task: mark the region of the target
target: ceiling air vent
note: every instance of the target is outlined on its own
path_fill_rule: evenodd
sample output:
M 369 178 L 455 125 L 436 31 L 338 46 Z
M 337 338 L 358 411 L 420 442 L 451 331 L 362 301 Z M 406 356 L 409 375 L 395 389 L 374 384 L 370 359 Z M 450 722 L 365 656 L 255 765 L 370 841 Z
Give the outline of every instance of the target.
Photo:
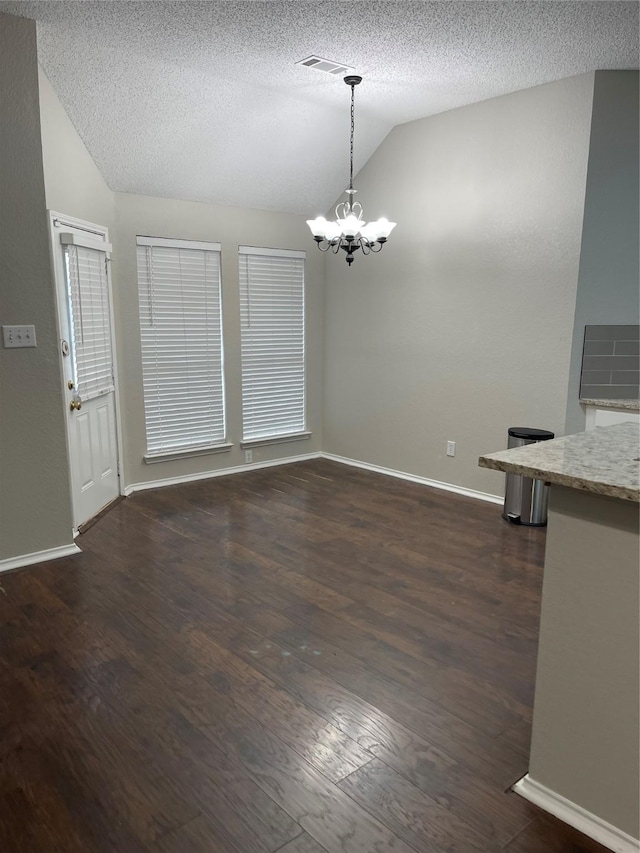
M 311 68 L 333 75 L 338 75 L 356 70 L 351 66 L 312 55 L 294 64 L 304 66 Z

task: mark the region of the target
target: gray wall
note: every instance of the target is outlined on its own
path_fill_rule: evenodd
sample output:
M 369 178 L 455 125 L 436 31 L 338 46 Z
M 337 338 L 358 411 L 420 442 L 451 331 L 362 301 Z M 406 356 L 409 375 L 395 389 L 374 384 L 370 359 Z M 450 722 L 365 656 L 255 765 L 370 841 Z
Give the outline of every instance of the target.
M 529 776 L 533 779 L 637 839 L 638 835 L 640 794 L 638 770 L 640 685 L 638 680 L 640 641 L 638 623 L 639 591 L 638 554 L 638 506 L 632 502 L 608 498 L 554 485 L 551 489 Z
M 306 276 L 307 358 L 307 425 L 312 433 L 311 439 L 253 448 L 254 463 L 314 452 L 321 448 L 323 306 L 324 258 L 314 247 L 303 218 L 294 215 L 116 193 L 117 224 L 114 242 L 114 293 L 124 440 L 124 471 L 127 484 L 195 474 L 244 464 L 244 453 L 239 445 L 241 434 L 240 335 L 238 272 L 238 245 L 248 245 L 307 250 Z M 231 452 L 149 464 L 143 462 L 146 446 L 145 439 L 136 265 L 136 238 L 137 234 L 218 242 L 222 244 L 223 309 L 227 411 L 227 439 L 235 444 Z
M 597 71 L 595 75 L 594 98 L 578 288 L 576 301 L 565 427 L 567 433 L 583 431 L 585 423 L 584 409 L 578 402 L 584 329 L 586 324 L 638 324 L 640 311 L 639 262 L 639 95 L 637 71 Z
M 587 74 L 490 100 L 396 127 L 355 179 L 358 195 L 369 218 L 385 215 L 399 223 L 384 251 L 373 257 L 357 257 L 350 270 L 339 256 L 327 258 L 325 366 L 324 450 L 338 455 L 494 494 L 502 492 L 503 476 L 477 468 L 478 455 L 505 447 L 509 425 L 539 427 L 563 433 L 582 224 L 594 75 Z M 447 439 L 458 442 L 455 459 L 445 456 Z
M 112 229 L 115 222 L 115 197 L 105 182 L 43 71 L 39 68 L 39 79 L 42 140 L 46 201 L 47 207 L 60 213 L 94 223 Z
M 37 348 L 0 350 L 0 560 L 72 543 L 71 511 L 54 290 L 50 265 L 40 129 L 36 32 L 34 21 L 0 14 L 0 324 L 35 324 Z

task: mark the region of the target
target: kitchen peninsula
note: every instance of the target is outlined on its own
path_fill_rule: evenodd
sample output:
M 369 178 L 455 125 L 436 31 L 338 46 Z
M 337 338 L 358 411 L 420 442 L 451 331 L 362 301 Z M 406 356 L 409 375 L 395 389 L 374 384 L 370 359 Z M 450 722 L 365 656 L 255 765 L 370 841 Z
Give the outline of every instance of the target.
M 640 820 L 640 791 L 639 578 L 640 424 L 627 422 L 480 457 L 479 466 L 541 479 L 551 483 L 533 723 L 529 773 L 514 787 L 517 792 L 619 853 L 637 852 Z

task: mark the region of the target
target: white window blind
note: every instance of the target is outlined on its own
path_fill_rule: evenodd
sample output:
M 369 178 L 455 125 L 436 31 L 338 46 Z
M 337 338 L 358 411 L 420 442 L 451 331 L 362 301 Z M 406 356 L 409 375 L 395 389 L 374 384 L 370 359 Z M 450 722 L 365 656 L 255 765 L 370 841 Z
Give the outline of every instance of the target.
M 70 320 L 73 328 L 72 347 L 73 366 L 76 389 L 82 400 L 88 400 L 114 389 L 108 282 L 106 270 L 106 253 L 102 251 L 77 245 L 64 245 L 64 254 L 69 298 Z
M 200 449 L 221 444 L 225 438 L 225 424 L 221 300 L 220 245 L 138 237 L 137 257 L 145 414 L 148 456 Z
M 242 385 L 243 437 L 246 441 L 290 435 L 305 431 L 304 310 L 304 252 L 239 247 L 240 284 Z

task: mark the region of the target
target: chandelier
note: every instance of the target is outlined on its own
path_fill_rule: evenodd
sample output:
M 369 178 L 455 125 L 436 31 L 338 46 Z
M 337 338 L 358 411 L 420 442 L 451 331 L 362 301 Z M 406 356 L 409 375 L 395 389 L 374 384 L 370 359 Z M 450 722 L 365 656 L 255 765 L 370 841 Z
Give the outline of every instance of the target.
M 396 223 L 383 218 L 367 223 L 363 220 L 363 209 L 361 204 L 354 200 L 353 173 L 354 109 L 354 88 L 362 81 L 362 77 L 354 75 L 344 77 L 344 82 L 351 87 L 350 165 L 349 187 L 345 190 L 348 199 L 337 205 L 335 210 L 336 218 L 333 222 L 321 216 L 307 222 L 319 249 L 324 252 L 331 250 L 336 255 L 341 248 L 346 254 L 346 261 L 349 266 L 353 263 L 355 250 L 361 249 L 364 255 L 380 252 Z

